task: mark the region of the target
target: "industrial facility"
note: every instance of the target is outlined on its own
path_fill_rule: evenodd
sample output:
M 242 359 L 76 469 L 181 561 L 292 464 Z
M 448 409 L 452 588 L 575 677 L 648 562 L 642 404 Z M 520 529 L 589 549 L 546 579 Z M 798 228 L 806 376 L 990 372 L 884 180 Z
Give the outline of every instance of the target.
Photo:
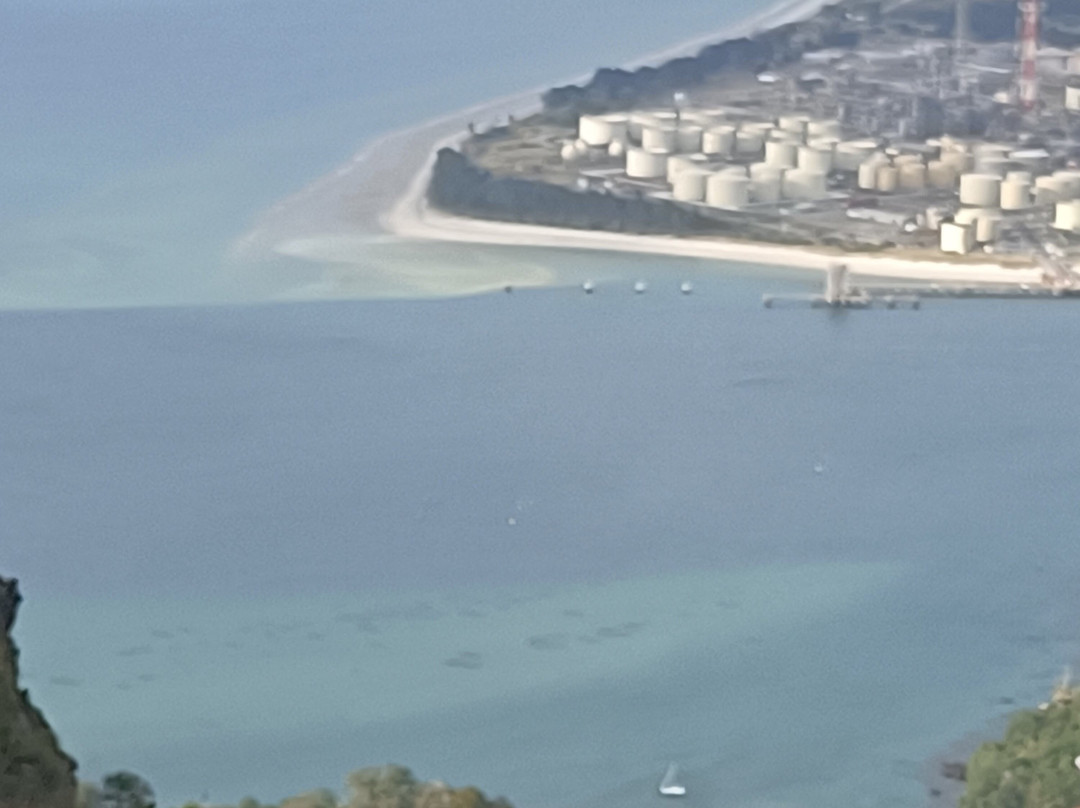
M 708 84 L 673 95 L 670 104 L 578 116 L 576 132 L 538 121 L 507 128 L 507 136 L 473 144 L 469 155 L 488 170 L 619 197 L 658 199 L 724 222 L 754 221 L 756 233 L 773 232 L 851 251 L 899 250 L 913 257 L 998 263 L 1006 267 L 1043 266 L 1047 284 L 1068 292 L 1080 287 L 1070 265 L 1080 246 L 1080 52 L 1040 46 L 1038 0 L 1022 0 L 1016 8 L 1018 37 L 1014 43 L 968 41 L 968 0 L 957 0 L 955 34 L 950 40 L 903 36 L 888 30 L 861 38 L 858 48 L 815 50 L 794 62 Z

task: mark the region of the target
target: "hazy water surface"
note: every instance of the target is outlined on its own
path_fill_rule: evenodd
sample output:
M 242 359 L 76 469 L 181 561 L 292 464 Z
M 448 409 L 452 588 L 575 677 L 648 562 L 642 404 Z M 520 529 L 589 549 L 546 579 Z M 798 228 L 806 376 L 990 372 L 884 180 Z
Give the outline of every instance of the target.
M 921 805 L 917 774 L 924 758 L 1018 702 L 1038 701 L 1076 649 L 1073 531 L 1078 461 L 1068 405 L 1079 394 L 1069 304 L 986 302 L 931 304 L 918 313 L 762 310 L 759 295 L 787 283 L 700 277 L 691 262 L 657 262 L 644 297 L 622 285 L 432 302 L 11 314 L 0 320 L 1 358 L 5 567 L 22 575 L 28 599 L 19 630 L 28 685 L 90 777 L 124 765 L 145 773 L 169 804 L 208 791 L 213 799 L 273 798 L 338 781 L 350 768 L 397 759 L 426 776 L 479 784 L 525 805 L 646 804 L 668 759 L 682 761 L 694 804 Z M 695 295 L 678 295 L 680 278 L 695 277 Z

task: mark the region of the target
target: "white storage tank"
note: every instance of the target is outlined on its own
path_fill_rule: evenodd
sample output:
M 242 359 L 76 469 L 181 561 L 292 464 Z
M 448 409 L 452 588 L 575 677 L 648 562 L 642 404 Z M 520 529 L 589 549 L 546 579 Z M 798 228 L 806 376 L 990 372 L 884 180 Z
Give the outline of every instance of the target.
M 700 168 L 708 161 L 707 157 L 702 154 L 696 154 L 692 155 L 670 155 L 667 160 L 666 171 L 666 177 L 669 184 L 674 184 L 676 178 L 681 172 L 689 169 Z
M 827 191 L 825 174 L 821 172 L 816 172 L 800 169 L 793 169 L 785 172 L 782 181 L 782 193 L 785 198 L 810 200 L 824 197 Z
M 987 212 L 978 216 L 975 223 L 975 239 L 977 243 L 990 243 L 996 240 L 999 234 L 1001 218 L 997 213 L 991 213 Z
M 836 144 L 834 151 L 834 157 L 835 167 L 840 170 L 851 171 L 857 171 L 860 165 L 876 151 L 877 145 L 875 141 L 843 141 Z
M 897 190 L 899 183 L 899 169 L 894 166 L 886 164 L 882 164 L 877 167 L 875 188 L 880 192 L 885 193 L 892 193 Z
M 1000 204 L 1002 209 L 1012 211 L 1026 209 L 1030 202 L 1030 183 L 1021 179 L 1007 180 L 1001 184 L 1001 197 Z
M 751 178 L 750 194 L 753 201 L 760 203 L 776 203 L 782 199 L 782 180 L 784 172 L 780 171 L 767 172 L 761 171 L 755 177 Z
M 920 162 L 910 162 L 899 165 L 898 169 L 899 173 L 898 182 L 900 189 L 911 191 L 917 191 L 925 189 L 927 182 L 927 167 Z
M 1048 171 L 1050 163 L 1050 154 L 1044 149 L 1024 149 L 1010 152 L 1008 156 L 1012 162 L 1028 170 L 1034 175 L 1045 173 Z
M 769 140 L 764 145 L 764 162 L 769 165 L 781 168 L 793 168 L 797 165 L 798 147 L 794 142 Z
M 972 205 L 984 207 L 996 206 L 1000 198 L 1000 192 L 1001 178 L 991 174 L 969 173 L 960 176 L 960 203 L 967 205 Z
M 590 146 L 605 146 L 614 141 L 623 141 L 627 139 L 628 129 L 628 116 L 620 114 L 611 114 L 607 115 L 582 115 L 579 120 L 579 138 Z
M 761 153 L 763 146 L 764 138 L 762 134 L 756 131 L 740 129 L 736 134 L 736 153 L 744 155 L 753 155 Z
M 678 127 L 677 134 L 677 147 L 679 151 L 687 153 L 696 153 L 702 151 L 702 146 L 703 128 L 699 125 L 691 123 L 683 123 Z
M 729 165 L 720 169 L 717 173 L 732 174 L 745 177 L 748 174 L 746 166 L 736 165 Z
M 953 218 L 955 222 L 967 225 L 974 225 L 980 215 L 985 215 L 985 209 L 974 207 L 962 207 L 955 213 Z
M 877 174 L 878 170 L 882 165 L 881 161 L 873 159 L 867 159 L 858 166 L 857 181 L 857 187 L 862 190 L 875 190 L 877 187 Z
M 648 179 L 665 177 L 669 152 L 662 150 L 651 150 L 643 148 L 629 148 L 626 154 L 626 173 L 628 177 Z
M 739 209 L 748 204 L 750 179 L 732 174 L 719 173 L 710 175 L 707 179 L 706 186 L 706 203 L 712 206 L 727 209 Z
M 1069 200 L 1056 203 L 1055 209 L 1055 218 L 1052 226 L 1057 229 L 1074 233 L 1080 232 L 1080 201 L 1076 200 Z
M 798 147 L 797 162 L 798 168 L 807 171 L 827 174 L 833 169 L 833 154 L 831 150 L 825 150 L 807 146 Z
M 748 165 L 748 170 L 750 178 L 755 179 L 762 177 L 775 175 L 781 177 L 787 169 L 781 167 L 770 165 L 764 162 L 759 162 Z
M 1063 198 L 1075 198 L 1080 196 L 1080 171 L 1072 170 L 1060 170 L 1054 172 L 1052 176 L 1059 180 L 1060 185 L 1063 194 Z
M 941 152 L 940 161 L 948 165 L 952 166 L 958 175 L 971 171 L 974 166 L 974 160 L 972 155 L 961 151 L 955 151 L 951 150 Z
M 1030 185 L 1033 181 L 1033 176 L 1031 172 L 1026 170 L 1010 170 L 1005 176 L 1005 181 L 1016 181 L 1025 182 Z
M 805 116 L 797 115 L 786 115 L 778 117 L 777 127 L 782 130 L 802 137 L 806 131 L 808 120 Z
M 842 129 L 840 121 L 833 119 L 820 119 L 808 121 L 806 129 L 808 138 L 827 138 L 838 140 L 842 137 Z
M 1047 205 L 1068 199 L 1068 183 L 1059 178 L 1052 176 L 1041 176 L 1034 179 L 1034 200 L 1036 205 Z
M 735 143 L 735 129 L 731 126 L 719 126 L 703 132 L 702 139 L 702 150 L 705 154 L 714 155 L 729 155 L 733 152 Z
M 574 146 L 579 157 L 585 157 L 589 155 L 590 147 L 580 138 L 574 141 Z
M 976 172 L 982 174 L 993 174 L 1003 179 L 1012 165 L 1007 157 L 1000 156 L 977 157 L 976 164 Z
M 975 235 L 973 226 L 954 222 L 942 222 L 940 228 L 940 248 L 943 253 L 966 254 L 975 248 Z
M 660 149 L 671 152 L 676 150 L 677 144 L 677 131 L 674 127 L 664 126 L 653 126 L 643 128 L 642 133 L 642 148 L 649 150 L 656 150 Z
M 673 187 L 673 197 L 678 200 L 683 201 L 699 202 L 705 199 L 707 179 L 713 174 L 704 170 L 692 168 L 681 171 L 675 179 Z
M 626 151 L 626 146 L 624 142 L 620 140 L 614 140 L 608 145 L 608 155 L 614 158 L 620 158 L 624 156 Z
M 563 161 L 568 162 L 572 162 L 578 160 L 578 152 L 573 142 L 567 142 L 560 148 L 560 156 Z
M 934 188 L 941 189 L 952 189 L 956 187 L 958 173 L 954 167 L 939 160 L 929 162 L 927 169 L 927 177 L 929 185 Z
M 1080 111 L 1080 87 L 1066 85 L 1065 90 L 1065 108 L 1072 112 Z

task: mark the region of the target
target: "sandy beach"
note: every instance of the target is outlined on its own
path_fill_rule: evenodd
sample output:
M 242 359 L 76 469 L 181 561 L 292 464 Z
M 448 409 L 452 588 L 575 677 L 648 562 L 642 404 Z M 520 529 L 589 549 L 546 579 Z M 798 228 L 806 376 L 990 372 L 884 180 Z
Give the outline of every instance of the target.
M 323 266 L 333 288 L 361 296 L 375 287 L 420 295 L 471 294 L 512 284 L 526 286 L 559 284 L 558 270 L 532 268 L 526 272 L 495 261 L 446 273 L 435 265 L 419 266 L 408 248 L 397 258 L 373 260 L 372 252 L 390 244 L 447 243 L 588 250 L 685 257 L 725 262 L 822 271 L 839 256 L 827 252 L 719 239 L 648 236 L 574 230 L 463 218 L 432 210 L 426 203 L 426 190 L 437 150 L 463 140 L 470 121 L 482 126 L 509 116 L 523 117 L 540 109 L 541 87 L 482 103 L 375 139 L 343 165 L 262 213 L 252 228 L 233 243 L 229 256 L 233 261 L 250 262 L 285 257 Z M 1038 284 L 1041 276 L 1039 269 L 1007 269 L 992 263 L 953 263 L 888 256 L 844 255 L 843 260 L 859 276 L 926 282 Z M 631 69 L 694 53 L 707 44 L 750 34 L 814 15 L 823 6 L 822 0 L 786 0 L 758 15 L 732 26 L 647 55 L 622 66 Z M 553 83 L 549 86 L 587 81 L 588 75 Z

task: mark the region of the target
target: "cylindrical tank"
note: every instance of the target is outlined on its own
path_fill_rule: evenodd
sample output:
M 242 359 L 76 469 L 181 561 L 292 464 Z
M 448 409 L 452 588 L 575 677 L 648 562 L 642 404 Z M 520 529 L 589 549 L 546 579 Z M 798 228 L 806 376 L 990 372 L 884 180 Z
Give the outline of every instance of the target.
M 696 153 L 701 151 L 703 130 L 701 126 L 693 123 L 683 123 L 678 127 L 677 134 L 677 147 L 679 151 L 687 153 Z
M 1008 155 L 1011 161 L 1029 171 L 1034 175 L 1045 173 L 1048 171 L 1050 162 L 1050 155 L 1045 149 L 1025 149 L 1011 152 Z
M 951 189 L 955 188 L 958 175 L 954 167 L 939 160 L 929 162 L 927 169 L 927 178 L 930 186 L 939 189 Z
M 717 173 L 732 174 L 744 177 L 748 175 L 747 167 L 739 165 L 729 165 L 720 169 Z
M 897 190 L 899 182 L 899 170 L 893 165 L 883 164 L 877 167 L 876 176 L 876 189 L 883 193 L 892 193 Z
M 589 145 L 579 138 L 574 141 L 574 147 L 577 152 L 578 156 L 583 157 L 588 156 L 590 149 Z
M 812 172 L 827 174 L 833 169 L 833 154 L 831 150 L 825 150 L 807 146 L 803 146 L 798 148 L 797 161 L 798 168 Z
M 736 150 L 737 154 L 750 155 L 761 153 L 763 146 L 763 136 L 760 132 L 741 130 L 736 133 Z
M 817 138 L 821 137 L 839 140 L 842 135 L 842 130 L 840 121 L 833 119 L 821 119 L 808 121 L 806 129 L 808 138 Z
M 1033 180 L 1033 176 L 1031 172 L 1026 170 L 1010 170 L 1005 176 L 1005 181 L 1016 181 L 1025 182 L 1030 185 Z
M 958 175 L 970 171 L 974 166 L 974 160 L 972 155 L 961 151 L 950 150 L 948 151 L 942 151 L 940 158 L 941 162 L 954 168 Z
M 954 221 L 960 224 L 969 225 L 973 225 L 980 215 L 984 214 L 984 209 L 975 207 L 961 207 L 954 215 Z
M 995 241 L 999 234 L 1001 218 L 996 212 L 987 212 L 978 216 L 975 223 L 975 240 L 979 243 L 987 243 Z
M 578 154 L 577 150 L 572 142 L 567 142 L 560 148 L 560 155 L 561 159 L 567 162 L 571 162 L 578 159 Z
M 778 118 L 777 127 L 782 130 L 788 132 L 801 136 L 805 135 L 808 120 L 805 116 L 795 115 L 783 115 Z
M 675 179 L 673 186 L 673 197 L 678 200 L 699 202 L 704 200 L 705 196 L 707 179 L 712 175 L 707 171 L 692 168 L 681 171 Z
M 715 207 L 730 209 L 739 209 L 748 204 L 750 179 L 732 174 L 720 173 L 709 175 L 706 184 L 706 203 Z
M 672 155 L 668 157 L 666 168 L 666 177 L 669 184 L 674 184 L 676 178 L 681 172 L 690 169 L 699 168 L 708 161 L 704 154 L 695 154 L 693 155 Z
M 589 115 L 582 115 L 579 119 L 578 137 L 591 146 L 603 146 L 609 144 L 612 139 L 612 130 L 608 122 L 599 116 Z
M 702 133 L 702 150 L 705 154 L 716 155 L 730 155 L 734 149 L 735 139 L 735 130 L 733 126 L 717 126 Z
M 797 165 L 798 146 L 793 142 L 769 140 L 764 145 L 764 161 L 767 165 L 783 168 L 793 168 Z
M 991 174 L 969 173 L 960 176 L 960 203 L 967 205 L 974 205 L 984 207 L 996 206 L 1000 197 L 1000 189 L 1001 181 L 1000 177 Z
M 877 173 L 882 164 L 879 160 L 869 159 L 863 162 L 858 166 L 857 181 L 857 187 L 862 190 L 875 190 L 877 187 Z
M 857 171 L 860 165 L 876 151 L 877 145 L 875 141 L 865 140 L 858 141 L 842 141 L 835 146 L 834 153 L 835 167 L 840 170 L 851 171 Z
M 675 151 L 677 146 L 677 131 L 674 127 L 662 126 L 643 127 L 642 134 L 642 148 L 649 150 L 654 150 L 661 149 L 667 151 Z
M 1036 205 L 1047 205 L 1068 199 L 1068 184 L 1060 178 L 1052 176 L 1041 176 L 1034 179 L 1034 200 Z
M 1066 85 L 1065 90 L 1065 108 L 1071 111 L 1080 111 L 1080 87 Z
M 787 169 L 782 167 L 774 166 L 764 162 L 759 162 L 748 165 L 748 172 L 751 179 L 756 179 L 760 177 L 773 175 L 782 176 Z
M 764 140 L 775 127 L 774 123 L 770 121 L 742 121 L 739 126 L 739 131 L 756 132 L 760 134 Z
M 626 151 L 626 146 L 624 142 L 620 140 L 613 140 L 608 147 L 608 155 L 615 158 L 620 158 L 624 156 Z
M 1027 208 L 1030 202 L 1030 184 L 1023 180 L 1007 180 L 1001 184 L 1001 194 L 1000 205 L 1003 210 L 1021 210 Z
M 925 217 L 926 227 L 931 230 L 939 230 L 942 222 L 946 215 L 945 209 L 937 207 L 928 207 L 925 213 Z
M 942 252 L 961 254 L 966 254 L 975 247 L 974 226 L 955 221 L 951 222 L 941 222 L 940 229 L 940 248 Z
M 782 197 L 782 179 L 784 172 L 775 170 L 771 172 L 759 171 L 757 176 L 751 178 L 750 192 L 752 200 L 759 203 L 775 203 L 780 201 Z
M 794 199 L 818 199 L 826 195 L 826 175 L 821 172 L 817 172 L 800 169 L 793 169 L 785 172 L 782 181 L 782 193 L 785 198 Z
M 902 164 L 898 168 L 899 174 L 898 181 L 899 187 L 904 190 L 913 191 L 921 190 L 925 188 L 927 183 L 927 167 L 920 162 L 911 162 Z
M 1069 200 L 1056 203 L 1055 208 L 1055 219 L 1053 223 L 1054 228 L 1075 233 L 1080 231 L 1080 201 L 1076 200 Z
M 1059 180 L 1063 195 L 1063 198 L 1067 198 L 1071 199 L 1080 196 L 1080 171 L 1072 170 L 1060 170 L 1054 172 L 1052 176 Z
M 643 148 L 629 148 L 626 154 L 626 173 L 629 178 L 658 178 L 665 177 L 669 152 L 662 150 L 650 150 Z
M 1004 178 L 1008 171 L 1012 165 L 1007 157 L 994 155 L 989 156 L 981 156 L 976 158 L 976 172 L 982 174 L 992 174 Z

